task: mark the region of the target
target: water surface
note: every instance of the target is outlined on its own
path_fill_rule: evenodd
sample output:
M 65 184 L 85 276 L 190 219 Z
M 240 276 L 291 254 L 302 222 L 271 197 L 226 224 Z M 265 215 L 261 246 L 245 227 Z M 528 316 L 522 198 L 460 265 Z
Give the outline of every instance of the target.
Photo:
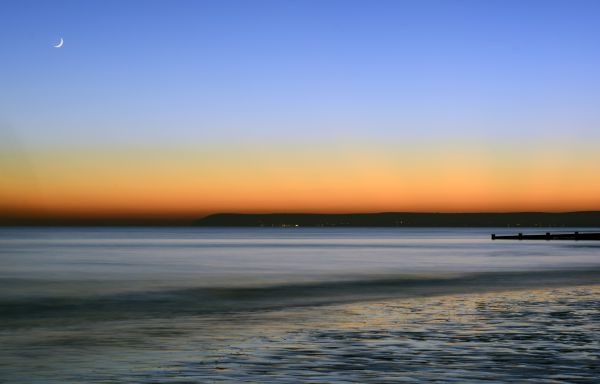
M 90 228 L 18 229 L 0 229 L 0 376 L 11 382 L 160 382 L 171 381 L 384 382 L 442 380 L 492 380 L 539 379 L 587 381 L 598 375 L 599 292 L 596 285 L 600 280 L 600 245 L 590 242 L 546 242 L 490 241 L 489 233 L 513 232 L 503 229 L 406 229 L 268 228 L 228 229 L 194 228 Z

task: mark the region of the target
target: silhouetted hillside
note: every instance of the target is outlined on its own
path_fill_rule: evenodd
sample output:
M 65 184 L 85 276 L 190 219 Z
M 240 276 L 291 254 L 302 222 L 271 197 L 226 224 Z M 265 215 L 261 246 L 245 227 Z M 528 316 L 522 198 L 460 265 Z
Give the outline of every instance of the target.
M 250 227 L 292 227 L 296 226 L 305 227 L 447 227 L 600 227 L 600 211 L 595 211 L 583 212 L 551 213 L 526 212 L 512 213 L 404 213 L 400 212 L 357 214 L 306 214 L 302 213 L 282 214 L 244 214 L 226 213 L 210 215 L 197 221 L 195 225 L 204 226 L 231 227 L 235 226 Z

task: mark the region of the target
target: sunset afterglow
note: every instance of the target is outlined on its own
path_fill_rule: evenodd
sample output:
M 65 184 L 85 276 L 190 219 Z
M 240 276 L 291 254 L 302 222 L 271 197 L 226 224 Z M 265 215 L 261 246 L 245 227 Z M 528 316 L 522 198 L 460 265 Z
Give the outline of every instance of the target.
M 166 2 L 148 2 L 140 13 L 133 3 L 115 2 L 40 4 L 10 3 L 0 40 L 4 50 L 0 80 L 0 219 L 145 217 L 189 220 L 216 212 L 351 212 L 422 211 L 435 212 L 600 210 L 600 152 L 595 144 L 599 141 L 600 55 L 595 3 L 529 5 L 514 3 L 509 13 L 502 3 L 459 1 L 455 2 L 379 2 L 367 8 L 362 2 L 236 2 L 236 7 L 227 7 L 228 2 L 190 2 L 184 7 L 166 7 Z
M 586 176 L 597 172 L 600 158 L 594 148 L 584 147 L 576 153 L 558 143 L 537 146 L 533 153 L 526 144 L 513 148 L 496 144 L 474 147 L 440 143 L 423 148 L 417 146 L 403 150 L 391 144 L 370 145 L 365 143 L 339 145 L 236 147 L 204 149 L 189 147 L 148 149 L 130 148 L 39 151 L 20 162 L 14 160 L 2 196 L 2 210 L 16 217 L 86 217 L 167 217 L 191 219 L 215 212 L 346 212 L 425 211 L 455 212 L 540 210 L 545 211 L 586 210 L 599 204 L 600 182 Z

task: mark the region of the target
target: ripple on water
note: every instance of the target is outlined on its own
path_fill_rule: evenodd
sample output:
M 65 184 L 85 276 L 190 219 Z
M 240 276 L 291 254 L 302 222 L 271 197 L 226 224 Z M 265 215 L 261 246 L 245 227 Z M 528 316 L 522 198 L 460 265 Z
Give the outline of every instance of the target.
M 326 382 L 417 382 L 421 381 L 488 382 L 492 381 L 549 382 L 594 382 L 600 375 L 600 286 L 429 297 L 239 314 L 235 316 L 187 316 L 176 320 L 144 319 L 134 323 L 122 322 L 103 323 L 77 328 L 34 330 L 28 334 L 2 334 L 5 342 L 1 350 L 4 355 L 0 371 L 8 381 L 26 381 L 34 377 L 45 382 L 85 382 L 119 380 L 130 382 Z M 25 369 L 34 357 L 39 363 L 34 373 Z

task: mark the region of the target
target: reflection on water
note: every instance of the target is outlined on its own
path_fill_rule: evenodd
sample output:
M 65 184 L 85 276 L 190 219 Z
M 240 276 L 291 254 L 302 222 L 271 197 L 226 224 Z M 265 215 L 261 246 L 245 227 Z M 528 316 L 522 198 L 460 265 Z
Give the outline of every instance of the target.
M 145 319 L 133 322 L 123 321 L 32 330 L 28 332 L 3 332 L 1 372 L 8 382 L 29 382 L 32 378 L 47 382 L 104 382 L 114 380 L 126 382 L 334 382 L 471 381 L 591 382 L 600 376 L 600 286 L 587 286 L 390 300 L 262 312 L 247 312 L 229 316 L 188 316 L 177 320 Z M 35 360 L 36 370 L 29 369 Z
M 592 382 L 600 375 L 600 258 L 597 245 L 590 242 L 490 242 L 488 229 L 322 229 L 291 230 L 265 229 L 87 229 L 5 229 L 0 231 L 0 382 L 44 383 L 117 382 L 359 382 L 469 381 Z

